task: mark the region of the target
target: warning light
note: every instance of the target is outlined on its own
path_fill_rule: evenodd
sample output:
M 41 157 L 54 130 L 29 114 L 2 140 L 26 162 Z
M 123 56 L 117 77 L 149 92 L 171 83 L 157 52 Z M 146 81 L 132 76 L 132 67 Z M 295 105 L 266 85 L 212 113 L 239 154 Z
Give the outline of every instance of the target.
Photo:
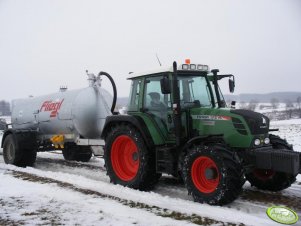
M 190 64 L 190 59 L 185 59 L 185 64 Z

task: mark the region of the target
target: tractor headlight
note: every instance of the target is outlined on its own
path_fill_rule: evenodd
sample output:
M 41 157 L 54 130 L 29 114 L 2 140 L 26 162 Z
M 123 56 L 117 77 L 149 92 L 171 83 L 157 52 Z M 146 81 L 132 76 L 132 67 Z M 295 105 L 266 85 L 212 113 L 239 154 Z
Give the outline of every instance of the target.
M 261 141 L 260 143 L 260 139 L 256 139 L 255 138 L 254 143 L 256 146 L 260 145 Z
M 190 69 L 192 70 L 196 70 L 196 65 L 194 64 L 190 64 Z
M 269 138 L 265 138 L 264 141 L 265 144 L 269 144 L 270 143 L 270 139 Z
M 198 65 L 197 66 L 197 70 L 203 70 L 203 66 L 205 66 L 200 64 Z
M 189 65 L 187 64 L 182 64 L 182 69 L 184 70 L 188 70 L 189 69 Z
M 207 65 L 203 65 L 203 70 L 205 71 L 209 71 L 209 66 Z

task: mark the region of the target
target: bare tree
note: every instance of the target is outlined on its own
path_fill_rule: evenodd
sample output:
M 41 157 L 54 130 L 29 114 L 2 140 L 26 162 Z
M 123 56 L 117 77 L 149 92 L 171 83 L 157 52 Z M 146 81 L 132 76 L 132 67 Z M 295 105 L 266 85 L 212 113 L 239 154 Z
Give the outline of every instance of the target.
M 1 100 L 0 103 L 0 115 L 9 115 L 11 114 L 10 109 L 10 103 L 4 100 Z
M 290 119 L 292 118 L 293 108 L 294 110 L 294 105 L 291 100 L 287 99 L 285 101 L 285 106 L 287 118 Z
M 247 103 L 245 101 L 241 101 L 239 104 L 239 108 L 242 109 L 247 109 Z
M 258 105 L 258 101 L 254 99 L 250 100 L 250 101 L 248 105 L 247 109 L 250 110 L 254 111 Z
M 297 105 L 299 114 L 299 118 L 301 118 L 301 97 L 300 95 L 297 99 Z
M 277 109 L 279 106 L 279 100 L 276 98 L 272 98 L 270 101 L 271 104 L 273 109 Z

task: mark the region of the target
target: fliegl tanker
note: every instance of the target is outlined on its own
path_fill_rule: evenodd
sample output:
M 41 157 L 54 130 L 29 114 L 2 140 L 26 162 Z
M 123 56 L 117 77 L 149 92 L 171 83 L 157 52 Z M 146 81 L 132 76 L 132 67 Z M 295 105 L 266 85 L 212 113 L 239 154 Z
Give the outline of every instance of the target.
M 52 150 L 55 148 L 63 150 L 63 154 L 66 160 L 89 161 L 92 155 L 92 150 L 96 154 L 101 154 L 100 144 L 104 144 L 99 139 L 105 123 L 106 117 L 112 114 L 112 109 L 115 109 L 116 97 L 116 91 L 115 84 L 112 82 L 115 92 L 114 99 L 106 90 L 101 87 L 101 76 L 108 75 L 102 71 L 97 77 L 93 74 L 88 74 L 89 87 L 81 89 L 68 91 L 66 88 L 62 87 L 59 92 L 39 97 L 31 97 L 24 99 L 13 100 L 12 105 L 12 115 L 11 119 L 12 125 L 12 131 L 19 142 L 16 144 L 22 143 L 19 148 L 23 150 L 24 154 L 22 158 L 15 158 L 12 153 L 4 156 L 7 162 L 12 162 L 18 165 L 32 165 L 35 160 L 36 151 L 43 151 Z
M 197 202 L 219 205 L 230 203 L 238 197 L 246 180 L 259 189 L 274 191 L 280 191 L 292 185 L 300 171 L 301 154 L 294 151 L 292 146 L 285 140 L 270 133 L 269 120 L 266 116 L 249 110 L 235 109 L 235 103 L 231 108 L 227 107 L 219 85 L 219 80 L 229 78 L 229 91 L 234 92 L 235 83 L 233 74 L 218 74 L 219 70 L 215 69 L 210 71 L 208 65 L 198 64 L 191 64 L 189 59 L 183 64 L 174 63 L 169 67 L 164 67 L 144 73 L 132 73 L 128 79 L 132 81 L 127 114 L 120 115 L 114 112 L 117 93 L 114 82 L 109 74 L 102 72 L 97 75 L 89 74 L 89 87 L 79 90 L 61 92 L 45 96 L 14 101 L 12 112 L 12 128 L 5 131 L 2 142 L 5 163 L 21 166 L 33 165 L 38 151 L 61 149 L 66 160 L 88 161 L 92 154 L 103 154 L 106 169 L 112 183 L 142 190 L 151 190 L 163 174 L 168 174 L 178 178 L 182 178 L 188 191 Z M 103 75 L 110 79 L 114 92 L 113 98 L 99 85 Z M 104 152 L 98 151 L 104 146 Z

